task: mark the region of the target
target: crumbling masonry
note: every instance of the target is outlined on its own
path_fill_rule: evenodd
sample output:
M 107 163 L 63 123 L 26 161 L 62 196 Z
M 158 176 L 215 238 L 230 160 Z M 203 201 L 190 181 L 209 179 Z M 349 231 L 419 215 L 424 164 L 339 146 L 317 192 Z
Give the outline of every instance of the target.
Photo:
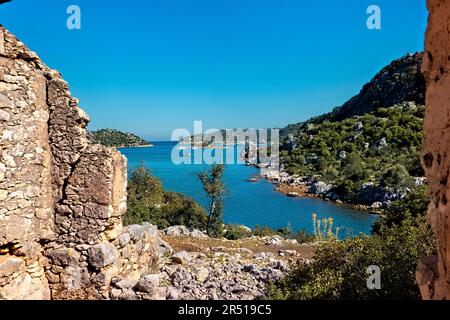
M 126 209 L 126 158 L 114 149 L 88 143 L 86 127 L 89 119 L 85 112 L 78 107 L 78 101 L 70 95 L 68 86 L 57 71 L 52 70 L 42 63 L 38 56 L 0 25 L 0 235 L 0 299 L 96 299 L 109 297 L 109 286 L 112 278 L 119 275 L 131 279 L 138 279 L 149 269 L 164 245 L 158 237 L 156 228 L 150 225 L 122 227 L 121 218 Z

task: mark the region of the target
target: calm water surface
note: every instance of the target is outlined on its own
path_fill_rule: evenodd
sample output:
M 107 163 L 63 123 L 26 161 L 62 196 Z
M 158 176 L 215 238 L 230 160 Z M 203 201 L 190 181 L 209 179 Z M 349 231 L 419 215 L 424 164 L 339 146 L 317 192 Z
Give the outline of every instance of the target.
M 251 177 L 259 173 L 258 169 L 240 164 L 226 165 L 224 179 L 228 191 L 224 205 L 224 222 L 229 223 L 242 224 L 251 227 L 256 225 L 269 226 L 273 228 L 281 228 L 290 225 L 294 231 L 305 230 L 312 233 L 313 229 L 311 216 L 314 211 L 319 218 L 332 217 L 334 221 L 334 226 L 340 227 L 340 236 L 355 235 L 362 233 L 370 233 L 371 227 L 377 219 L 377 215 L 372 215 L 362 211 L 358 211 L 329 202 L 318 199 L 298 198 L 291 198 L 274 191 L 274 185 L 264 180 L 255 183 L 246 181 Z M 207 165 L 174 165 L 171 159 L 171 152 L 176 143 L 170 142 L 155 142 L 154 147 L 144 148 L 127 148 L 119 149 L 128 159 L 128 171 L 136 168 L 140 163 L 144 163 L 146 167 L 150 168 L 153 174 L 161 179 L 165 189 L 183 193 L 193 198 L 205 207 L 206 199 L 202 187 L 196 176 L 197 172 L 207 168 Z

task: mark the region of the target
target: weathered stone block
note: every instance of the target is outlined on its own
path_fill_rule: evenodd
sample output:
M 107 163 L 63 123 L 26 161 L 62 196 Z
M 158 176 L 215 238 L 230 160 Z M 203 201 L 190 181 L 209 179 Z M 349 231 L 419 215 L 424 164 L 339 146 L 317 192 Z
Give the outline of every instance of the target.
M 191 257 L 189 255 L 186 251 L 182 251 L 175 253 L 172 257 L 172 261 L 179 264 L 186 264 L 191 261 Z
M 47 257 L 55 264 L 59 266 L 70 266 L 77 265 L 80 258 L 80 254 L 75 250 L 70 248 L 62 248 L 53 250 L 47 252 Z
M 160 276 L 156 274 L 150 274 L 152 275 L 147 275 L 141 278 L 137 284 L 136 283 L 135 289 L 141 292 L 149 293 L 153 293 L 159 285 L 160 280 Z
M 119 256 L 119 252 L 114 245 L 108 242 L 103 242 L 91 247 L 88 251 L 89 263 L 93 266 L 97 268 L 101 268 L 105 267 L 114 263 L 118 260 Z

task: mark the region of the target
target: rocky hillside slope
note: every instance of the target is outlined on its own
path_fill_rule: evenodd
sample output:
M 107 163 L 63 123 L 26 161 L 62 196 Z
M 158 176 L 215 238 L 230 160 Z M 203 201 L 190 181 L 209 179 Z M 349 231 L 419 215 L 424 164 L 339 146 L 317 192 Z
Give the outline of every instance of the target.
M 421 66 L 423 58 L 423 52 L 413 54 L 409 54 L 401 58 L 394 61 L 384 68 L 368 83 L 364 85 L 359 94 L 352 98 L 339 108 L 334 109 L 328 117 L 329 121 L 337 121 L 357 115 L 362 115 L 366 113 L 374 111 L 381 107 L 388 107 L 402 102 L 409 101 L 423 105 L 425 102 L 425 80 L 421 72 Z
M 281 153 L 285 176 L 269 175 L 272 180 L 277 178 L 279 182 L 301 187 L 311 194 L 335 200 L 347 201 L 358 204 L 369 205 L 375 204 L 377 208 L 386 207 L 393 201 L 400 199 L 411 189 L 421 185 L 425 182 L 423 171 L 420 164 L 420 153 L 423 137 L 422 133 L 424 106 L 409 101 L 387 108 L 380 108 L 373 112 L 360 116 L 356 116 L 341 121 L 312 124 L 299 128 L 295 135 L 291 134 L 285 145 L 286 150 Z
M 280 134 L 282 138 L 286 139 L 290 134 L 294 134 L 302 127 L 312 124 L 322 123 L 326 121 L 339 121 L 356 116 L 360 116 L 374 111 L 381 107 L 390 107 L 396 104 L 409 101 L 419 105 L 424 105 L 425 101 L 425 80 L 420 70 L 421 65 L 423 58 L 423 52 L 413 54 L 409 54 L 399 59 L 395 60 L 378 72 L 371 80 L 371 81 L 363 86 L 359 94 L 353 97 L 341 106 L 334 109 L 332 112 L 321 115 L 304 122 L 289 125 L 281 130 Z

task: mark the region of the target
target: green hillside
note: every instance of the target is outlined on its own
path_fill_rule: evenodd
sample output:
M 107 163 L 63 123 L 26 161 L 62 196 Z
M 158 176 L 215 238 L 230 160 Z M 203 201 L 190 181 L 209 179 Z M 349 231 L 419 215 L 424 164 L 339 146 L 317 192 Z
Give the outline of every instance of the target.
M 102 130 L 94 131 L 90 132 L 90 138 L 92 142 L 101 144 L 110 147 L 110 146 L 121 147 L 129 147 L 148 146 L 152 145 L 147 141 L 134 134 L 130 133 L 126 133 L 113 129 L 100 129 Z
M 283 146 L 285 150 L 281 151 L 282 163 L 287 173 L 305 176 L 318 176 L 318 180 L 332 184 L 328 197 L 337 197 L 344 200 L 360 203 L 370 204 L 376 201 L 386 201 L 384 191 L 401 192 L 413 186 L 415 182 L 414 177 L 423 177 L 423 171 L 421 167 L 419 153 L 421 148 L 424 107 L 410 102 L 401 104 L 388 108 L 382 108 L 362 116 L 358 116 L 335 122 L 326 121 L 314 125 L 310 124 L 300 127 L 295 134 L 291 134 Z M 380 193 L 375 195 L 369 193 Z

